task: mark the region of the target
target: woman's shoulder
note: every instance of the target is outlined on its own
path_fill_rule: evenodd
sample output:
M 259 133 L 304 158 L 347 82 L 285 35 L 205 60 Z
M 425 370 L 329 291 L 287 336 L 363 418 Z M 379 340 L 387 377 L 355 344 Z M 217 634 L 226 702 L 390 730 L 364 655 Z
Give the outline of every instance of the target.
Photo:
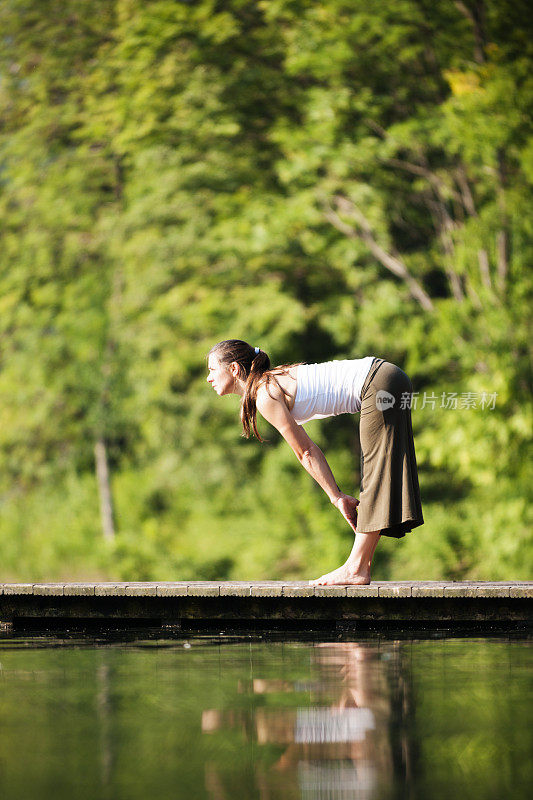
M 284 393 L 275 374 L 271 375 L 263 375 L 257 386 L 257 396 L 258 400 L 268 397 L 278 400 L 284 398 Z
M 259 401 L 275 400 L 284 403 L 290 409 L 294 403 L 297 382 L 296 379 L 296 369 L 297 365 L 289 365 L 270 370 L 262 376 L 257 389 L 257 397 Z
M 276 380 L 296 380 L 297 376 L 297 372 L 298 368 L 302 366 L 301 364 L 290 364 L 286 365 L 275 367 L 269 370 L 264 374 Z

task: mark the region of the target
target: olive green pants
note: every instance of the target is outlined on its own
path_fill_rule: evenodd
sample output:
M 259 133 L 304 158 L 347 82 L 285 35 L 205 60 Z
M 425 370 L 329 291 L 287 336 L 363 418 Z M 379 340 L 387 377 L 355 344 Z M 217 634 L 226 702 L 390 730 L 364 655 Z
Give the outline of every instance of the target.
M 375 359 L 362 389 L 360 420 L 361 466 L 361 488 L 359 500 L 357 531 L 362 532 L 380 531 L 382 535 L 400 538 L 414 528 L 423 524 L 423 519 L 410 409 L 412 390 L 411 382 L 407 375 L 398 367 L 381 359 Z

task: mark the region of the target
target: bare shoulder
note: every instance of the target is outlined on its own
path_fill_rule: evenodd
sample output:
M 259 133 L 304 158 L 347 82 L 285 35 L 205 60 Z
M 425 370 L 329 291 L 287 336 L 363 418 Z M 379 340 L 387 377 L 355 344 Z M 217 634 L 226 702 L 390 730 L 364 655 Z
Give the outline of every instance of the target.
M 265 407 L 270 405 L 274 402 L 282 402 L 285 406 L 285 396 L 283 391 L 277 381 L 272 380 L 270 381 L 264 380 L 258 387 L 257 392 L 256 405 L 261 411 L 261 407 Z
M 312 443 L 304 429 L 295 420 L 287 402 L 291 399 L 276 380 L 265 381 L 258 387 L 256 402 L 257 409 L 264 419 L 276 428 L 292 448 L 299 458 L 303 457 L 303 453 L 311 447 Z
M 286 438 L 289 432 L 297 425 L 287 406 L 285 395 L 282 389 L 273 381 L 261 385 L 258 389 L 256 400 L 256 407 L 261 416 L 271 424 Z

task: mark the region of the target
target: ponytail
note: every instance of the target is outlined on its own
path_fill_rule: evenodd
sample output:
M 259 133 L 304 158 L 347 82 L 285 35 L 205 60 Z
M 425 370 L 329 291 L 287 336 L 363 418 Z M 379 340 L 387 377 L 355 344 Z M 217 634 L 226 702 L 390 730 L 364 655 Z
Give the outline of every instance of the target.
M 267 354 L 260 349 L 258 354 L 254 356 L 246 382 L 243 396 L 241 402 L 241 410 L 240 414 L 243 427 L 243 433 L 248 439 L 252 430 L 257 439 L 262 442 L 263 441 L 258 431 L 256 421 L 256 404 L 258 388 L 264 373 L 270 369 L 270 360 Z M 266 380 L 268 385 L 270 375 L 266 375 Z

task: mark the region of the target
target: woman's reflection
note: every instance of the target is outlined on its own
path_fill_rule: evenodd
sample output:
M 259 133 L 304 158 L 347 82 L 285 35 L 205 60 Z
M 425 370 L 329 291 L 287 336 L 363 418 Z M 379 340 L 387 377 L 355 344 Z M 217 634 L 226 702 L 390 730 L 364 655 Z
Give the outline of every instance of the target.
M 246 712 L 207 710 L 203 713 L 202 728 L 205 733 L 237 727 L 260 746 L 282 745 L 282 752 L 266 770 L 263 758 L 255 758 L 254 771 L 261 800 L 284 798 L 367 800 L 388 795 L 400 769 L 404 786 L 409 756 L 404 724 L 398 718 L 409 706 L 401 676 L 399 643 L 382 645 L 335 642 L 315 645 L 312 652 L 312 680 L 306 683 L 254 678 L 247 689 L 252 697 L 268 696 L 268 702 L 252 710 L 251 715 Z M 214 764 L 208 766 L 206 785 L 214 800 L 227 800 L 221 775 Z M 292 706 L 280 701 L 277 707 L 272 706 L 275 694 L 289 694 L 297 698 L 298 706 Z M 400 733 L 402 741 L 395 740 Z

